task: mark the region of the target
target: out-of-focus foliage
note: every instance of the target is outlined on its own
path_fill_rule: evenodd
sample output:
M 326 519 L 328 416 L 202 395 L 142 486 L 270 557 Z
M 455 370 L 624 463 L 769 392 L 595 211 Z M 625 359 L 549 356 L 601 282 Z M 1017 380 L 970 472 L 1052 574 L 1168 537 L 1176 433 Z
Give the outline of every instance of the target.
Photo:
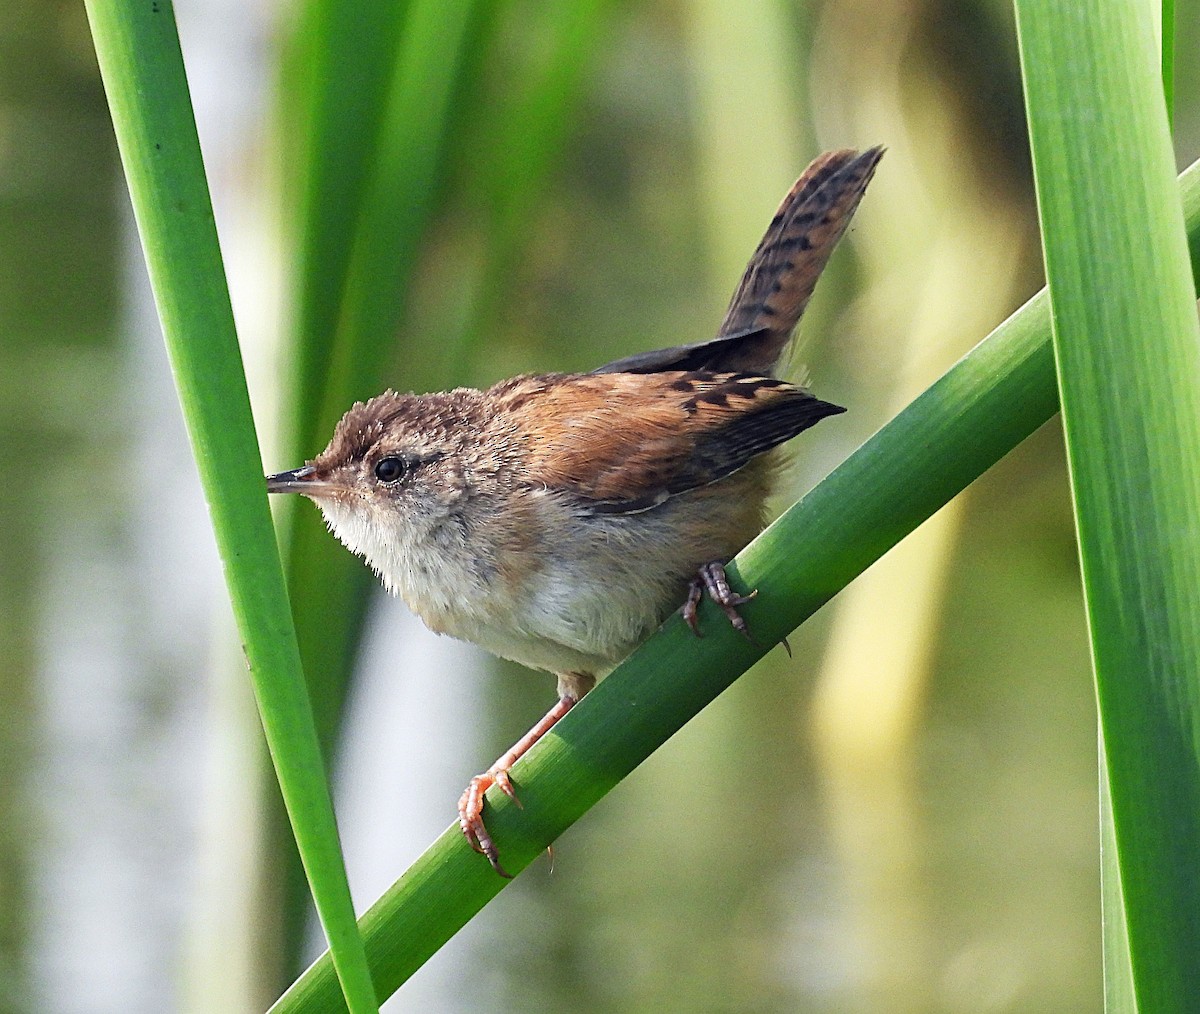
M 971 488 L 921 577 L 881 579 L 856 624 L 837 618 L 838 603 L 792 640 L 794 660 L 775 652 L 659 752 L 556 847 L 555 874 L 539 863 L 398 994 L 397 1009 L 1094 1010 L 1100 1004 L 1094 708 L 1061 446 L 1050 425 Z M 626 353 L 712 333 L 734 280 L 787 184 L 819 148 L 882 143 L 890 148 L 846 245 L 830 267 L 801 330 L 806 346 L 796 357 L 822 395 L 850 407 L 839 423 L 806 435 L 778 504 L 791 500 L 1041 283 L 1010 8 L 999 0 L 830 0 L 822 4 L 598 3 L 582 56 L 556 64 L 551 41 L 571 38 L 558 10 L 582 5 L 486 4 L 453 89 L 435 185 L 403 199 L 422 203 L 382 381 L 402 389 L 480 383 L 528 369 L 582 369 Z M 197 689 L 210 684 L 203 612 L 171 611 L 205 561 L 175 554 L 207 545 L 203 517 L 188 513 L 186 458 L 144 441 L 171 429 L 138 392 L 161 363 L 131 344 L 114 156 L 80 10 L 0 3 L 0 444 L 7 562 L 0 570 L 6 650 L 0 663 L 0 728 L 9 777 L 0 782 L 0 962 L 15 1010 L 60 1009 L 49 982 L 83 995 L 96 970 L 71 950 L 73 924 L 125 927 L 103 886 L 120 896 L 112 855 L 130 854 L 145 869 L 168 870 L 152 934 L 92 933 L 88 946 L 107 949 L 125 982 L 90 995 L 124 997 L 115 1007 L 161 1009 L 192 900 L 196 800 L 165 795 L 197 772 L 231 763 L 225 740 L 196 737 L 215 711 Z M 398 767 L 373 771 L 376 788 L 403 784 L 404 771 L 434 754 L 448 775 L 444 806 L 423 836 L 431 841 L 453 816 L 454 787 L 482 768 L 546 708 L 552 681 L 502 665 L 472 684 L 454 719 L 396 747 Z M 235 295 L 260 290 L 280 249 L 270 215 L 232 215 L 239 202 L 276 207 L 265 96 L 253 125 L 201 120 L 219 221 L 228 245 L 246 242 L 261 259 L 232 257 Z M 254 909 L 246 869 L 220 864 L 202 883 L 240 900 L 186 936 L 246 941 L 271 989 L 289 974 L 270 961 L 278 908 Z M 179 4 L 189 71 L 208 90 L 241 87 L 226 70 L 234 46 L 190 30 L 187 4 Z M 821 673 L 826 642 L 894 645 L 882 659 L 839 650 L 839 676 L 862 694 L 847 711 Z M 1195 153 L 1198 130 L 1194 61 L 1178 67 L 1177 151 Z M 210 805 L 231 856 L 250 859 L 227 787 Z M 366 576 L 308 513 L 313 552 L 342 560 L 347 581 L 367 590 Z M 260 404 L 293 374 L 281 351 L 253 374 Z M 320 449 L 318 425 L 267 464 L 274 471 Z M 109 831 L 114 799 L 132 800 L 136 844 Z M 431 676 L 432 661 L 393 676 L 398 693 Z M 60 866 L 90 870 L 87 889 L 62 886 Z M 409 797 L 374 803 L 380 824 L 389 806 L 415 821 Z M 121 749 L 97 749 L 79 708 Z M 349 33 L 346 59 L 366 61 L 369 41 Z M 293 30 L 296 10 L 279 11 L 272 40 Z M 236 304 L 252 344 L 257 307 Z M 378 843 L 395 876 L 409 857 Z M 1196 27 L 1180 21 L 1180 52 L 1190 52 Z M 292 262 L 300 239 L 290 226 L 281 260 Z M 251 59 L 274 62 L 273 45 L 257 45 Z M 397 24 L 423 5 L 391 5 Z M 294 185 L 302 156 L 290 157 L 284 179 Z M 304 98 L 299 90 L 280 95 L 282 110 Z

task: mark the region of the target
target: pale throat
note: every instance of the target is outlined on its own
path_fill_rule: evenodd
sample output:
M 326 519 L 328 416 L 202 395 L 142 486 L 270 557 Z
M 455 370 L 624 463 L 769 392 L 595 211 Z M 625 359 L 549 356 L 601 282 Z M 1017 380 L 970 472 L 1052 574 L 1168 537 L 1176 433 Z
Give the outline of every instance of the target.
M 355 504 L 336 499 L 323 498 L 317 501 L 329 529 L 351 552 L 362 557 L 376 573 L 388 591 L 399 596 L 432 629 L 439 632 L 455 633 L 456 618 L 478 613 L 482 604 L 479 594 L 472 594 L 480 585 L 477 562 L 460 546 L 451 546 L 444 526 L 429 518 L 418 524 L 412 517 L 401 517 L 389 506 L 379 506 L 365 499 Z

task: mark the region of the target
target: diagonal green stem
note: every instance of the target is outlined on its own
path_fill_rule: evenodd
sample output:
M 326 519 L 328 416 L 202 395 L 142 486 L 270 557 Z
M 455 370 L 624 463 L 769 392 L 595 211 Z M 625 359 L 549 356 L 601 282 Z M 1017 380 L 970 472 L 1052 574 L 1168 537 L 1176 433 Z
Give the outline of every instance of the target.
M 173 13 L 170 0 L 88 0 L 86 5 L 155 297 L 187 427 L 191 439 L 267 739 L 297 841 L 349 1009 L 367 1014 L 378 1010 L 348 888 L 326 776 L 305 686 L 274 531 L 267 508 L 260 458 Z

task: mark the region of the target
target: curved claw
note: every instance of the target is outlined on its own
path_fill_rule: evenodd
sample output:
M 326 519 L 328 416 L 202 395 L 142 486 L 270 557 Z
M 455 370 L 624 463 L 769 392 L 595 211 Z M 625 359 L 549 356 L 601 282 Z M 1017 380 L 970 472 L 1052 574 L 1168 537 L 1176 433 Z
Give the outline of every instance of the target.
M 482 816 L 484 794 L 495 783 L 520 806 L 507 771 L 494 769 L 472 778 L 458 803 L 459 823 L 465 838 L 472 849 L 486 857 L 493 868 L 501 876 L 511 880 L 511 875 L 504 870 L 498 859 L 498 850 L 486 829 Z
M 705 592 L 722 609 L 732 626 L 748 640 L 754 641 L 745 620 L 738 611 L 738 607 L 752 601 L 757 595 L 757 588 L 746 595 L 736 593 L 730 588 L 723 564 L 719 562 L 712 562 L 699 568 L 697 575 L 690 583 L 687 598 L 681 610 L 683 618 L 697 638 L 703 636 L 698 626 L 697 617 L 699 603 Z
M 519 809 L 524 809 L 523 805 L 520 801 L 514 789 L 507 768 L 489 772 L 493 776 L 494 784 L 498 786 L 516 805 Z

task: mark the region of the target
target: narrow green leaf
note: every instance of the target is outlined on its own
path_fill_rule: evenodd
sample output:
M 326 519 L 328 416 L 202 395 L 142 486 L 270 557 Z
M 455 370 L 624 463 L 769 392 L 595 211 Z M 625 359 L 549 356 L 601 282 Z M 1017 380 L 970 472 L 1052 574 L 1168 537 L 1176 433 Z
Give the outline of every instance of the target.
M 1132 2 L 1017 0 L 1017 19 L 1064 420 L 1134 991 L 1140 1009 L 1158 1012 L 1194 1010 L 1200 991 L 1200 733 L 1200 343 L 1200 327 L 1161 88 L 1150 6 Z
M 443 334 L 442 364 L 460 364 L 449 372 L 465 374 L 464 361 L 481 348 L 503 318 L 514 268 L 533 239 L 539 200 L 544 199 L 544 184 L 577 120 L 573 114 L 581 99 L 585 82 L 608 35 L 608 25 L 616 6 L 613 0 L 577 0 L 570 4 L 548 5 L 529 13 L 522 26 L 536 55 L 515 67 L 491 94 L 477 96 L 475 115 L 481 127 L 455 140 L 456 156 L 469 182 L 465 202 L 483 249 L 476 278 L 465 271 L 462 281 L 468 301 L 458 333 Z
M 282 151 L 289 246 L 297 261 L 292 277 L 296 373 L 289 400 L 293 453 L 303 453 L 321 433 L 319 411 L 324 395 L 332 346 L 357 229 L 366 199 L 367 181 L 376 162 L 385 104 L 412 0 L 373 4 L 346 3 L 341 0 L 304 0 L 283 43 L 279 89 Z
M 1099 730 L 1098 743 L 1100 767 L 1101 885 L 1101 905 L 1103 922 L 1105 1009 L 1106 1014 L 1136 1014 L 1138 1008 L 1134 992 L 1132 972 L 1130 964 L 1116 844 L 1108 782 L 1106 775 L 1107 767 L 1102 730 Z
M 393 77 L 385 99 L 378 148 L 368 176 L 346 276 L 344 294 L 324 385 L 324 400 L 314 422 L 321 439 L 326 439 L 350 402 L 378 394 L 390 358 L 389 345 L 379 337 L 394 334 L 404 311 L 406 292 L 425 228 L 435 208 L 448 127 L 452 120 L 454 98 L 477 23 L 486 6 L 478 0 L 411 0 Z
M 781 638 L 1050 417 L 1057 407 L 1047 299 L 1043 292 L 1030 301 L 832 473 L 741 554 L 730 571 L 761 592 L 745 613 L 762 644 Z M 518 810 L 504 796 L 488 795 L 488 821 L 509 870 L 520 871 L 593 804 L 763 654 L 729 632 L 705 606 L 701 618 L 709 635 L 697 642 L 676 618 L 609 676 L 518 763 L 512 774 L 526 809 Z M 361 926 L 380 995 L 390 995 L 505 885 L 451 826 L 362 917 Z M 326 1012 L 342 1010 L 327 954 L 316 961 L 273 1008 L 274 1012 Z M 1200 244 L 1200 167 L 1197 163 L 1183 175 L 1181 187 L 1190 231 Z
M 1163 90 L 1169 128 L 1173 128 L 1174 114 L 1175 70 L 1175 0 L 1162 0 L 1160 18 L 1160 41 L 1161 55 L 1160 60 Z
M 307 697 L 274 534 L 266 504 L 260 458 L 171 3 L 167 0 L 89 0 L 86 5 L 168 351 L 205 493 L 268 743 L 349 1010 L 370 1013 L 378 1009 L 352 907 L 325 772 Z

